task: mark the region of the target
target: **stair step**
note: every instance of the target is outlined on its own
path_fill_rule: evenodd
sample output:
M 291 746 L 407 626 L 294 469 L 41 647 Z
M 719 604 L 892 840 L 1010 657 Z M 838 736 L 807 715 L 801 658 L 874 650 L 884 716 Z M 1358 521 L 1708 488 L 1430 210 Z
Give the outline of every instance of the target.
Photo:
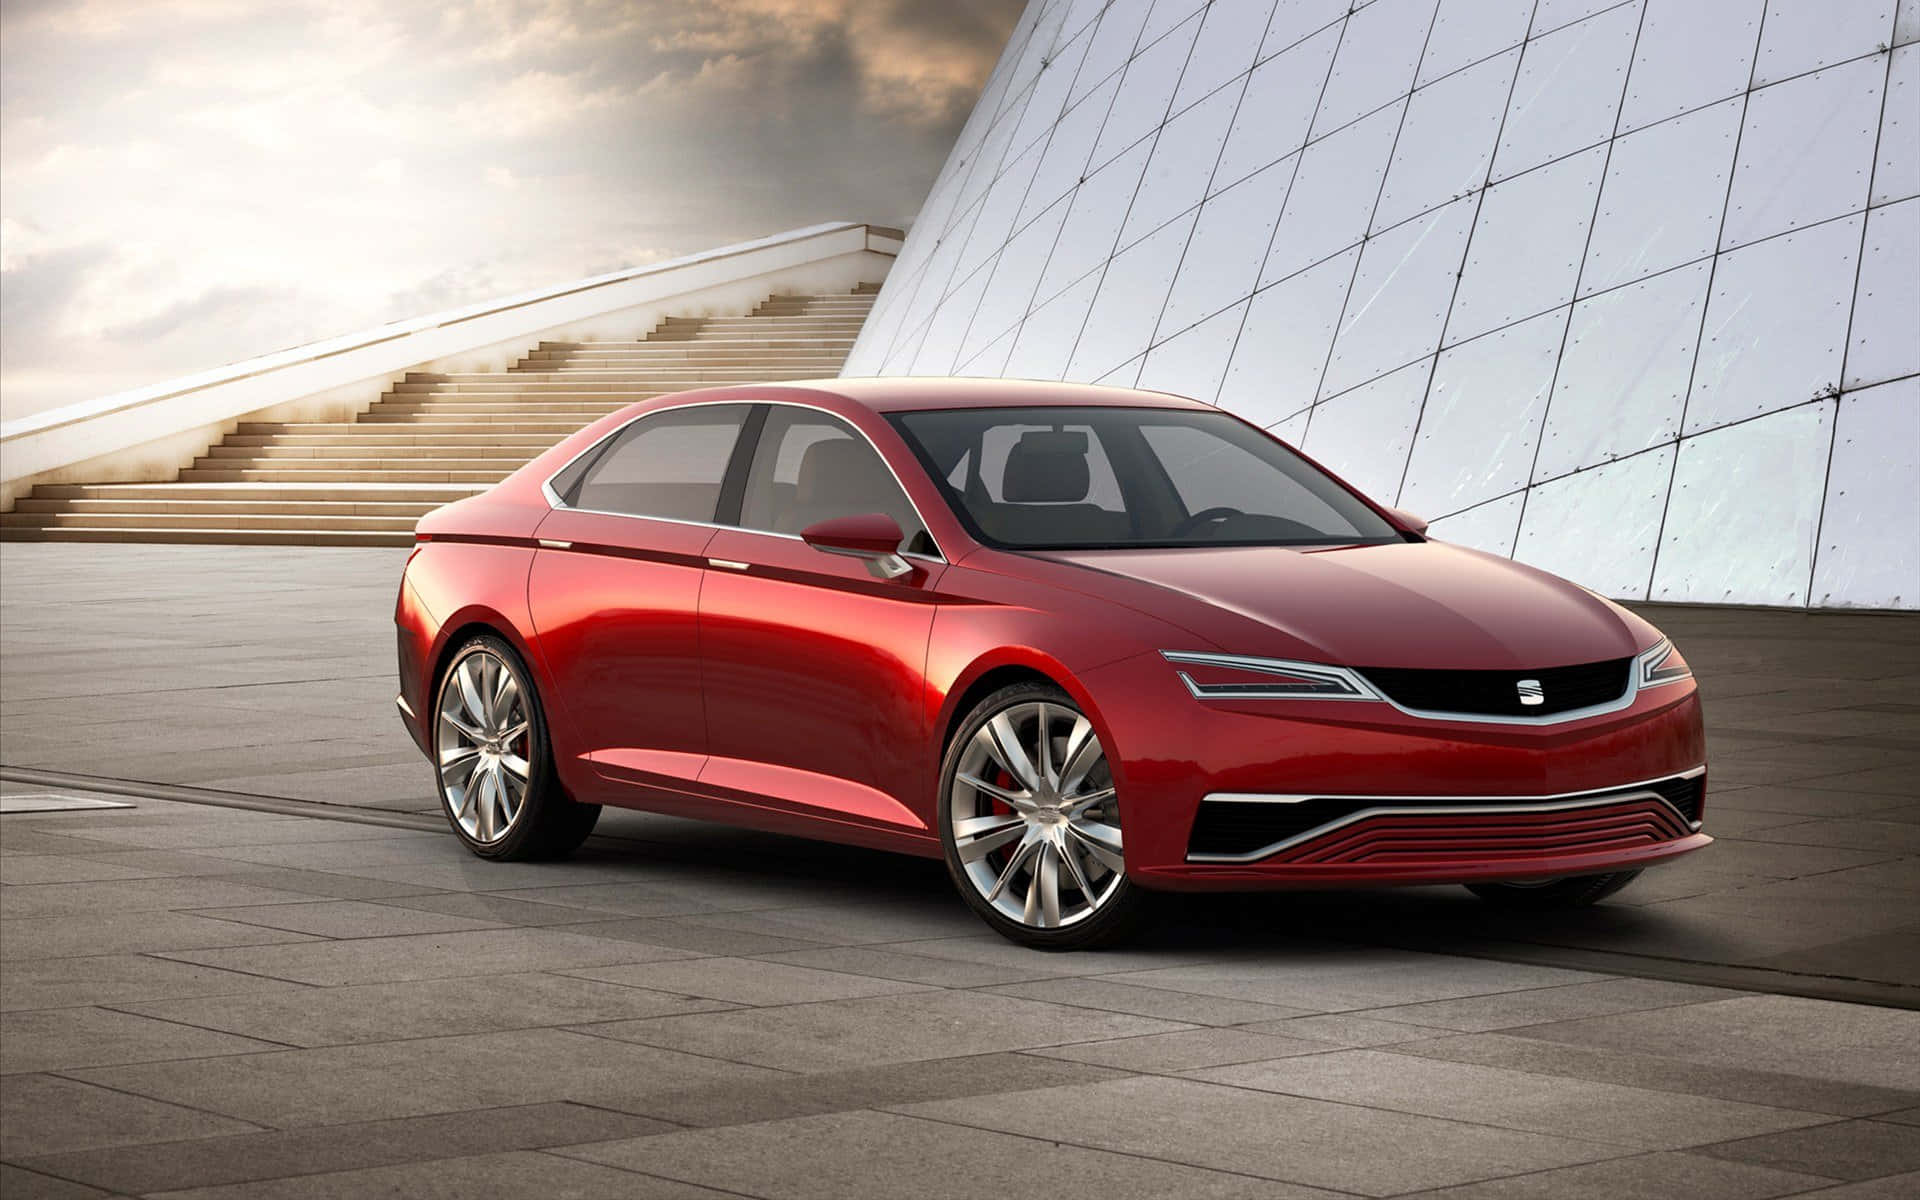
M 511 447 L 527 450 L 529 457 L 557 443 L 564 435 L 467 432 L 404 433 L 386 431 L 383 426 L 358 425 L 352 434 L 322 434 L 290 433 L 229 435 L 216 450 L 229 447 L 250 447 L 264 450 L 330 447 L 345 448 L 432 446 L 467 447 Z
M 410 546 L 416 541 L 412 532 L 315 529 L 231 529 L 75 527 L 50 527 L 0 526 L 0 541 L 53 541 L 161 544 L 231 544 L 345 546 Z
M 436 501 L 400 502 L 349 499 L 329 500 L 223 499 L 219 500 L 104 498 L 94 499 L 44 499 L 29 497 L 17 501 L 14 513 L 0 514 L 0 520 L 22 514 L 87 516 L 91 514 L 144 515 L 182 514 L 215 515 L 223 513 L 328 517 L 396 517 L 414 519 L 440 506 Z M 181 485 L 169 485 L 180 490 L 187 490 Z
M 365 483 L 466 483 L 486 485 L 497 483 L 508 475 L 509 471 L 436 470 L 392 469 L 384 466 L 378 469 L 341 470 L 315 470 L 248 468 L 185 468 L 180 473 L 181 481 L 195 483 L 229 482 L 358 484 Z
M 123 513 L 89 511 L 72 513 L 0 513 L 0 528 L 178 529 L 183 530 L 231 529 L 236 530 L 286 530 L 319 529 L 371 532 L 399 532 L 411 535 L 420 514 L 374 515 L 346 514 L 267 514 L 226 511 L 205 513 L 166 511 L 147 513 Z
M 211 448 L 201 461 L 204 466 L 206 460 L 282 460 L 290 462 L 353 458 L 429 457 L 436 458 L 481 458 L 521 464 L 536 456 L 543 447 L 526 448 L 494 445 L 481 440 L 460 444 L 441 442 L 391 446 L 370 445 L 365 439 L 336 439 L 321 445 L 251 445 L 237 444 L 230 440 Z
M 468 497 L 483 488 L 471 485 L 370 483 L 347 489 L 325 480 L 278 483 L 233 482 L 225 483 L 143 483 L 39 485 L 31 498 L 64 501 L 91 500 L 114 501 L 200 501 L 228 503 L 265 501 L 314 502 L 383 502 L 440 505 Z

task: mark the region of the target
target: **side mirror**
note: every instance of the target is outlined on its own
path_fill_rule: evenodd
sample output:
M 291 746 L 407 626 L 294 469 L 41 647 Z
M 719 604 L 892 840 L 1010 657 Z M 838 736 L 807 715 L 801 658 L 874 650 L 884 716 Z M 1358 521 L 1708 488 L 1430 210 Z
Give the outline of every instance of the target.
M 1389 514 L 1408 532 L 1424 536 L 1428 528 L 1428 520 L 1401 509 L 1395 508 L 1388 508 Z
M 897 551 L 905 535 L 892 517 L 877 512 L 830 519 L 805 528 L 800 536 L 809 545 L 822 552 L 864 559 L 870 573 L 879 579 L 894 580 L 911 574 L 914 569 Z

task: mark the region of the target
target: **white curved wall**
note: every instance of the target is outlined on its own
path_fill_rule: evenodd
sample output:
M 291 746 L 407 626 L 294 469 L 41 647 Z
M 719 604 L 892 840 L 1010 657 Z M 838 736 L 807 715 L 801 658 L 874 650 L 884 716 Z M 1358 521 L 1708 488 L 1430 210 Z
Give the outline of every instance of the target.
M 1920 606 L 1920 0 L 1033 0 L 930 195 L 847 365 L 847 374 L 1019 376 L 1139 385 L 1211 400 L 1274 429 L 1381 499 L 1433 517 L 1435 534 L 1534 562 L 1619 598 L 1796 606 Z

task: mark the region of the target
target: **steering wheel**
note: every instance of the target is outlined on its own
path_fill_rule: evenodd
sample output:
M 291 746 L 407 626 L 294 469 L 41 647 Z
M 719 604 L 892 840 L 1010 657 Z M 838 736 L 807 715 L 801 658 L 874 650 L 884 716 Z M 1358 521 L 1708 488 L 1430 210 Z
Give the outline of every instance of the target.
M 1244 511 L 1230 506 L 1220 505 L 1206 508 L 1190 515 L 1178 523 L 1171 532 L 1172 537 L 1179 538 L 1199 529 L 1202 525 L 1221 522 L 1246 515 Z

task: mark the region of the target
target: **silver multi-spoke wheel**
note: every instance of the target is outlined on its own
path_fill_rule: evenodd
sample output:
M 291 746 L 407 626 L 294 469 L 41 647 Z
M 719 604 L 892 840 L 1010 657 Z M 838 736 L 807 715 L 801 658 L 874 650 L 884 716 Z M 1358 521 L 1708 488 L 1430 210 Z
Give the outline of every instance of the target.
M 960 869 L 981 898 L 1003 917 L 1031 929 L 1057 929 L 1083 922 L 1101 910 L 1125 882 L 1122 838 L 1115 789 L 1106 754 L 1087 717 L 1063 703 L 1030 700 L 1003 707 L 978 727 L 961 749 L 947 788 L 949 831 Z
M 479 648 L 457 659 L 440 693 L 437 717 L 436 749 L 443 800 L 450 816 L 468 838 L 485 846 L 497 843 L 512 831 L 526 804 L 532 772 L 532 718 L 526 692 L 513 667 L 491 649 Z

